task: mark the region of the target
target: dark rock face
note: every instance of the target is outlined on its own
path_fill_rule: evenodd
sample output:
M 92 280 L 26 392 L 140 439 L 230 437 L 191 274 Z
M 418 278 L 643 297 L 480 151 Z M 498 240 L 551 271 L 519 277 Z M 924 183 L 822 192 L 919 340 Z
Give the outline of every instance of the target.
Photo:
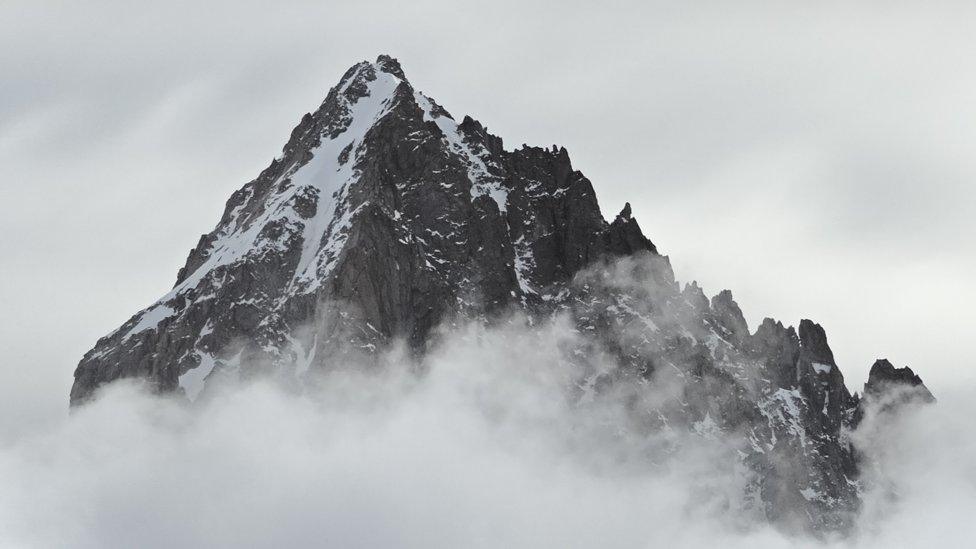
M 858 401 L 853 420 L 854 425 L 858 425 L 864 419 L 869 407 L 873 407 L 876 413 L 885 414 L 897 413 L 909 405 L 934 403 L 936 399 L 918 376 L 908 367 L 896 368 L 886 359 L 878 359 L 871 367 L 868 380 L 864 387 L 863 394 Z
M 882 394 L 892 386 L 896 387 L 900 386 L 913 388 L 917 390 L 919 395 L 927 402 L 934 402 L 935 398 L 923 383 L 920 377 L 913 372 L 910 367 L 896 368 L 886 359 L 878 359 L 871 367 L 868 380 L 864 387 L 864 395 L 877 395 Z
M 858 507 L 856 453 L 842 433 L 854 423 L 859 401 L 848 392 L 822 327 L 803 319 L 798 330 L 768 318 L 751 334 L 741 310 L 727 289 L 710 299 L 696 283 L 679 287 L 669 262 L 643 234 L 628 203 L 612 222 L 604 221 L 590 180 L 573 168 L 566 149 L 527 147 L 509 151 L 478 122 L 466 116 L 458 124 L 445 109 L 410 85 L 396 60 L 383 56 L 351 67 L 315 112 L 303 116 L 281 153 L 260 175 L 232 195 L 217 226 L 193 248 L 171 291 L 97 343 L 78 364 L 70 402 L 81 404 L 101 385 L 119 378 L 141 377 L 160 391 L 178 391 L 193 399 L 218 375 L 278 375 L 301 380 L 324 368 L 374 365 L 378 350 L 401 338 L 419 355 L 432 343 L 435 327 L 458 318 L 491 321 L 514 309 L 538 320 L 566 314 L 585 344 L 567 351 L 566 362 L 580 371 L 579 398 L 616 390 L 638 397 L 657 385 L 673 391 L 650 409 L 634 410 L 642 429 L 680 428 L 706 437 L 719 432 L 735 441 L 737 454 L 755 476 L 749 490 L 771 520 L 816 529 L 843 529 Z M 912 372 L 878 361 L 864 394 L 881 391 L 887 383 L 922 384 Z M 614 369 L 600 368 L 595 353 L 613 356 Z

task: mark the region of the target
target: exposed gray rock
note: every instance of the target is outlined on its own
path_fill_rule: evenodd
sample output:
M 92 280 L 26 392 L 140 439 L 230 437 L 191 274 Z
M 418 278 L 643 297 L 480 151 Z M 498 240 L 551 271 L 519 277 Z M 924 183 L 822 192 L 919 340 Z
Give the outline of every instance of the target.
M 868 381 L 865 383 L 863 393 L 860 398 L 855 397 L 856 407 L 852 423 L 856 426 L 863 420 L 869 408 L 874 408 L 875 413 L 886 414 L 898 413 L 906 407 L 915 404 L 927 404 L 934 403 L 936 399 L 918 376 L 908 367 L 896 368 L 886 359 L 878 359 L 870 368 Z
M 915 389 L 918 395 L 926 402 L 934 402 L 935 398 L 924 384 L 919 376 L 909 367 L 896 368 L 886 359 L 878 359 L 871 367 L 868 380 L 864 387 L 864 396 L 879 395 L 892 388 L 903 387 L 909 387 Z

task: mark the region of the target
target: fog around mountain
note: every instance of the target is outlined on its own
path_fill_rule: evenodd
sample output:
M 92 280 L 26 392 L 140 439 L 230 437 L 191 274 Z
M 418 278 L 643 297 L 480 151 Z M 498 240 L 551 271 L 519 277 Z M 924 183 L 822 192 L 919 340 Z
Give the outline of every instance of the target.
M 212 226 L 231 193 L 267 165 L 303 113 L 314 107 L 350 62 L 388 52 L 402 60 L 419 90 L 432 91 L 457 115 L 474 114 L 507 142 L 565 145 L 592 182 L 608 220 L 629 200 L 647 236 L 672 260 L 678 281 L 699 281 L 710 292 L 731 288 L 753 330 L 767 314 L 790 324 L 809 317 L 824 325 L 850 391 L 860 390 L 875 359 L 885 357 L 919 371 L 940 402 L 894 419 L 866 422 L 851 436 L 866 452 L 864 508 L 843 547 L 961 545 L 971 539 L 974 481 L 970 398 L 976 385 L 969 343 L 976 271 L 973 143 L 972 5 L 963 2 L 824 4 L 626 2 L 607 7 L 497 2 L 490 6 L 424 1 L 407 15 L 387 2 L 347 5 L 172 2 L 143 9 L 112 1 L 58 5 L 14 0 L 0 7 L 0 163 L 6 171 L 0 192 L 0 429 L 0 546 L 267 545 L 276 542 L 425 546 L 651 545 L 780 547 L 799 542 L 731 503 L 748 477 L 721 466 L 735 444 L 695 433 L 660 461 L 655 448 L 606 427 L 621 411 L 610 403 L 583 416 L 561 399 L 567 382 L 544 353 L 565 336 L 555 324 L 529 342 L 518 329 L 465 327 L 449 334 L 426 364 L 430 374 L 421 381 L 397 374 L 418 364 L 392 353 L 384 384 L 345 373 L 317 391 L 302 393 L 260 381 L 190 405 L 121 383 L 69 417 L 66 398 L 78 360 L 99 339 L 169 290 L 190 246 Z

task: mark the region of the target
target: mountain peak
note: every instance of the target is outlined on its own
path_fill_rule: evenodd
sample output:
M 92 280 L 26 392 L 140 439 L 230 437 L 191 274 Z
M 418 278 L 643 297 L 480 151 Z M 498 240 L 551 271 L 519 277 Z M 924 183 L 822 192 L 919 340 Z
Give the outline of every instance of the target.
M 897 368 L 887 359 L 882 358 L 875 361 L 870 370 L 868 380 L 864 387 L 863 393 L 867 396 L 877 396 L 889 389 L 895 387 L 911 388 L 920 396 L 923 401 L 932 402 L 935 398 L 924 384 L 921 378 L 908 366 Z
M 622 219 L 626 221 L 631 219 L 632 213 L 630 202 L 626 202 L 622 210 L 617 217 Z
M 566 148 L 526 146 L 510 151 L 478 121 L 464 116 L 460 123 L 433 99 L 409 85 L 397 59 L 384 55 L 352 66 L 314 112 L 303 116 L 273 163 L 232 195 L 215 229 L 199 238 L 170 291 L 102 339 L 79 361 L 70 395 L 72 405 L 87 401 L 101 385 L 122 378 L 143 378 L 156 390 L 198 399 L 220 380 L 268 375 L 302 384 L 333 368 L 377 368 L 385 352 L 403 341 L 420 358 L 437 341 L 438 328 L 469 320 L 488 326 L 515 310 L 535 325 L 560 317 L 582 343 L 560 358 L 582 399 L 598 397 L 609 383 L 621 385 L 606 394 L 638 396 L 662 379 L 676 384 L 678 398 L 633 398 L 659 408 L 635 410 L 634 424 L 690 430 L 703 422 L 741 438 L 742 467 L 751 467 L 771 489 L 762 488 L 763 507 L 772 519 L 807 521 L 819 529 L 841 527 L 857 503 L 855 453 L 841 435 L 854 405 L 821 326 L 803 319 L 798 331 L 766 318 L 753 336 L 729 291 L 709 300 L 696 282 L 680 289 L 668 260 L 643 233 L 628 202 L 611 222 L 603 218 L 592 183 L 573 166 Z
M 632 218 L 631 206 L 628 201 L 622 210 L 610 225 L 610 246 L 618 255 L 629 255 L 641 251 L 648 251 L 657 255 L 657 249 L 653 243 L 645 237 L 636 219 Z
M 402 80 L 406 80 L 403 70 L 398 60 L 391 56 L 386 54 L 381 54 L 376 58 L 375 66 L 382 71 L 393 75 Z
M 71 400 L 82 401 L 108 377 L 147 371 L 162 390 L 181 389 L 194 397 L 214 369 L 248 369 L 248 363 L 288 364 L 298 351 L 290 327 L 310 322 L 320 323 L 314 354 L 322 358 L 335 351 L 329 345 L 350 341 L 342 332 L 372 326 L 357 339 L 358 348 L 382 348 L 382 343 L 401 336 L 420 347 L 441 318 L 458 313 L 481 315 L 516 304 L 527 307 L 553 300 L 582 268 L 601 258 L 656 250 L 631 217 L 609 224 L 602 218 L 591 183 L 572 166 L 565 148 L 504 150 L 501 141 L 470 116 L 459 123 L 432 98 L 409 86 L 398 60 L 382 54 L 373 63 L 363 61 L 349 68 L 317 110 L 303 117 L 277 159 L 257 177 L 232 195 L 216 228 L 199 239 L 169 292 L 108 336 L 79 364 Z M 341 301 L 357 312 L 336 315 L 322 313 L 323 302 Z M 244 353 L 230 357 L 226 349 L 232 341 L 247 341 Z M 307 342 L 301 353 L 312 352 Z
M 387 96 L 392 94 L 400 85 L 407 82 L 402 69 L 397 60 L 386 55 L 380 55 L 375 62 L 362 61 L 350 67 L 344 74 L 336 86 L 332 88 L 317 112 L 321 118 L 335 117 L 337 107 L 341 111 L 342 106 L 336 107 L 335 102 L 345 102 L 353 104 L 365 97 L 375 96 L 376 92 L 374 83 L 378 82 Z

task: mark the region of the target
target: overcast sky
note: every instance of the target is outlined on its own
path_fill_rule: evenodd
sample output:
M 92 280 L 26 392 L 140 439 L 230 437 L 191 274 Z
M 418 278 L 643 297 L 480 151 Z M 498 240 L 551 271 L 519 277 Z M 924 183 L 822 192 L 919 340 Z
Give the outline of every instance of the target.
M 976 303 L 976 185 L 976 42 L 971 2 L 628 2 L 614 3 L 452 2 L 326 3 L 169 2 L 145 8 L 130 2 L 4 2 L 0 7 L 0 288 L 0 398 L 9 430 L 64 413 L 73 367 L 96 340 L 168 291 L 191 246 L 215 225 L 230 194 L 259 173 L 278 152 L 302 114 L 314 109 L 350 64 L 385 52 L 399 59 L 414 86 L 434 97 L 456 117 L 472 114 L 513 148 L 523 143 L 567 146 L 576 167 L 591 179 L 608 218 L 629 201 L 646 234 L 672 259 L 679 280 L 698 280 L 710 295 L 731 288 L 753 328 L 766 315 L 794 325 L 805 316 L 823 324 L 850 388 L 859 389 L 875 357 L 917 369 L 936 393 L 976 382 L 969 351 Z

